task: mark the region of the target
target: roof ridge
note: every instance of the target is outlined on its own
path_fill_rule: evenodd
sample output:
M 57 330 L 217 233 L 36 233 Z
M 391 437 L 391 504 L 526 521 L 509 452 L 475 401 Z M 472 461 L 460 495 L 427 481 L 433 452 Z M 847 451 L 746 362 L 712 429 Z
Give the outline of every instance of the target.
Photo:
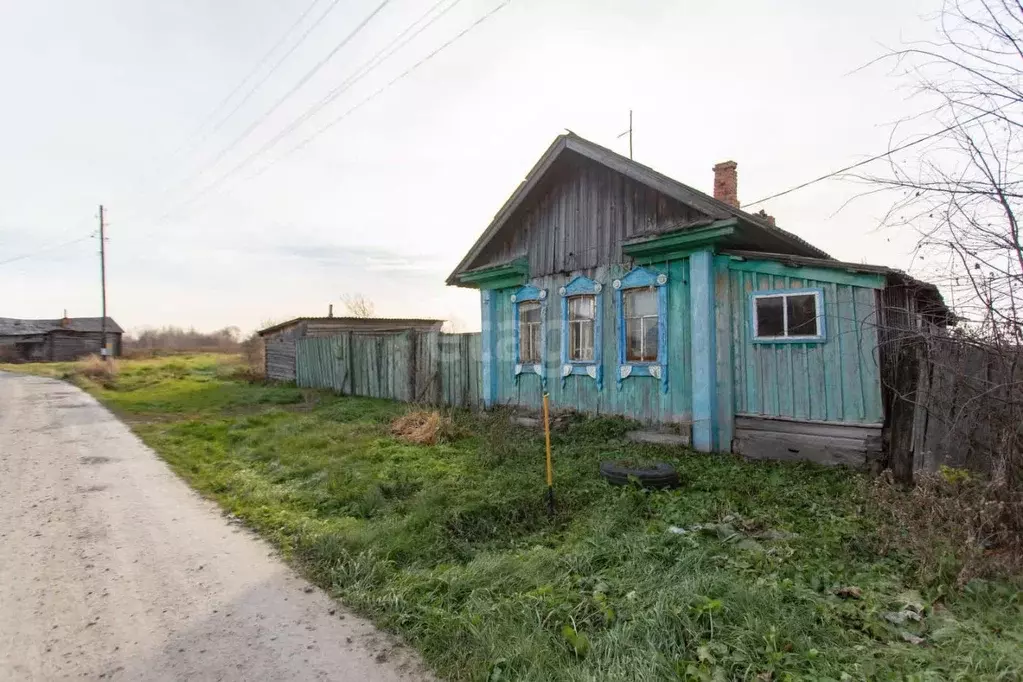
M 721 201 L 708 194 L 683 183 L 651 167 L 622 155 L 571 131 L 558 135 L 497 212 L 487 227 L 448 277 L 447 284 L 457 284 L 457 276 L 469 268 L 485 247 L 497 234 L 526 199 L 558 158 L 567 150 L 580 155 L 634 180 L 716 219 L 737 218 L 752 227 L 763 231 L 794 249 L 820 258 L 831 259 L 830 255 L 795 234 L 771 224 L 762 218 Z

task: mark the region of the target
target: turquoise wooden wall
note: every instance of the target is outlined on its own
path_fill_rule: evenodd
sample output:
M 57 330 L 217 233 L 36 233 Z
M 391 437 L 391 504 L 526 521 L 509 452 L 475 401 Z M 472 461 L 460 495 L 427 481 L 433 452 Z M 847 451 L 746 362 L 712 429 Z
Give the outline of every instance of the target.
M 727 270 L 727 259 L 719 260 L 719 268 L 727 273 L 730 302 L 733 402 L 736 413 L 805 419 L 879 424 L 883 419 L 877 345 L 876 292 L 873 288 L 756 272 Z M 753 290 L 795 289 L 804 287 L 823 289 L 826 332 L 824 343 L 754 343 L 749 297 Z M 718 338 L 719 344 L 730 340 Z
M 668 273 L 668 392 L 663 392 L 661 382 L 654 377 L 632 376 L 617 384 L 618 324 L 611 281 L 629 271 L 621 266 L 601 267 L 573 272 L 567 275 L 545 276 L 531 279 L 529 283 L 548 292 L 546 311 L 547 339 L 545 362 L 548 388 L 552 409 L 573 409 L 589 413 L 625 415 L 645 422 L 690 422 L 691 416 L 690 318 L 689 314 L 688 259 L 647 266 L 653 270 Z M 602 284 L 603 329 L 600 341 L 603 346 L 603 389 L 598 391 L 596 382 L 587 375 L 569 375 L 562 386 L 561 365 L 561 307 L 558 289 L 580 273 Z M 493 290 L 495 315 L 496 392 L 495 404 L 538 409 L 542 401 L 541 377 L 535 374 L 515 374 L 513 304 L 509 298 L 517 288 Z

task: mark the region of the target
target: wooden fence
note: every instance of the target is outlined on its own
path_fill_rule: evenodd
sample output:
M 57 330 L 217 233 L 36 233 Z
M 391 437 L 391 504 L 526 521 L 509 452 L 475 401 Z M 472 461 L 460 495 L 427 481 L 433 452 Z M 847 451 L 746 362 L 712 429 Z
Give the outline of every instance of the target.
M 418 332 L 409 330 L 401 333 L 377 334 L 346 333 L 338 336 L 302 339 L 297 342 L 296 357 L 296 384 L 302 387 L 331 389 L 342 394 L 392 399 L 400 401 L 473 408 L 481 406 L 480 374 L 481 350 L 480 334 L 445 334 L 437 332 Z
M 481 333 L 445 334 L 434 332 L 438 339 L 437 374 L 439 385 L 436 400 L 438 404 L 476 409 L 482 405 L 481 380 L 482 354 Z
M 914 396 L 915 407 L 912 431 L 915 470 L 935 471 L 941 464 L 993 473 L 992 469 L 1007 466 L 1017 467 L 1023 464 L 1023 454 L 1020 450 L 1023 439 L 1023 351 L 1018 348 L 999 348 L 955 338 L 927 339 L 924 349 L 917 391 Z

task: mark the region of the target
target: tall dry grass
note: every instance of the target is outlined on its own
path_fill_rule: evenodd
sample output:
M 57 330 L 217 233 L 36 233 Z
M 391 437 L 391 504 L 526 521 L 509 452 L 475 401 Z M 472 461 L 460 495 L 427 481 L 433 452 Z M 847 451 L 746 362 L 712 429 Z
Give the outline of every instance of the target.
M 908 551 L 916 558 L 917 576 L 922 582 L 953 584 L 960 588 L 974 578 L 1005 578 L 1019 580 L 1023 567 L 1023 493 L 993 483 L 984 477 L 961 469 L 943 467 L 938 473 L 918 475 L 914 485 L 908 489 L 895 482 L 889 470 L 871 482 L 868 491 L 868 509 L 880 520 L 881 552 Z
M 112 386 L 115 381 L 120 370 L 119 362 L 114 358 L 104 359 L 98 355 L 92 354 L 84 358 L 76 363 L 73 373 L 89 379 L 106 387 Z

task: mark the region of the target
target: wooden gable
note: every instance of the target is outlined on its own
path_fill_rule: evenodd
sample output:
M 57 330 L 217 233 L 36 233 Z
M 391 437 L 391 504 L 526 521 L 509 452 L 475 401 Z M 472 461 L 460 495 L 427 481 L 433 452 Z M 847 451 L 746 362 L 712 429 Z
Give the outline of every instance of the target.
M 657 233 L 710 218 L 699 211 L 619 173 L 583 157 L 570 153 L 561 156 L 530 195 L 474 259 L 467 269 L 491 266 L 523 256 L 528 257 L 530 277 L 590 268 L 622 261 L 622 243 L 630 238 Z
M 450 284 L 478 285 L 477 275 L 492 269 L 512 267 L 530 277 L 584 269 L 623 262 L 622 243 L 729 221 L 735 228 L 729 230 L 728 246 L 825 258 L 829 256 L 793 234 L 778 228 L 760 217 L 751 215 L 578 136 L 570 134 L 557 137 L 446 281 Z

